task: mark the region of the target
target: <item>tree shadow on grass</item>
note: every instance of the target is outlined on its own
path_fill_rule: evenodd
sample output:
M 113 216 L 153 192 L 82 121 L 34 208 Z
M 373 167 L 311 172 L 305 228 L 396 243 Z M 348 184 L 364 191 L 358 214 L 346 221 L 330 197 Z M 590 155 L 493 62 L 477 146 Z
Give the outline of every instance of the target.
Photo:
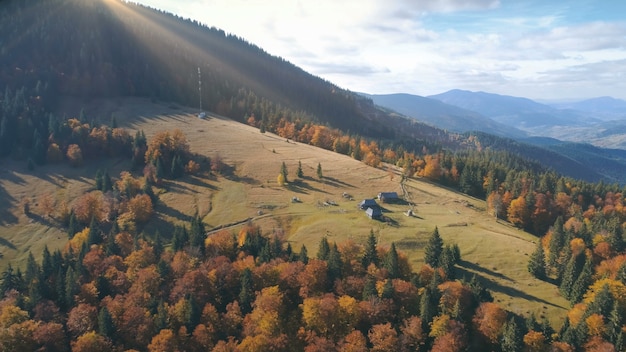
M 189 222 L 191 221 L 193 217 L 184 213 L 161 202 L 158 202 L 156 208 L 156 212 L 160 213 L 160 214 L 168 216 L 184 222 Z
M 9 248 L 13 250 L 15 250 L 17 249 L 15 245 L 11 242 L 4 238 L 0 237 L 0 246 L 4 246 Z
M 313 186 L 307 182 L 305 182 L 300 179 L 297 179 L 287 184 L 287 188 L 291 191 L 298 193 L 305 194 L 309 194 L 309 192 L 315 192 L 324 193 L 328 194 L 328 192 L 320 189 Z
M 495 277 L 511 282 L 513 282 L 514 281 L 507 276 L 502 274 L 483 267 L 474 263 L 469 262 L 464 260 L 461 260 L 458 265 L 464 268 Z
M 220 189 L 216 186 L 206 182 L 201 178 L 192 176 L 190 177 L 186 177 L 182 180 L 187 183 L 197 186 L 210 189 L 216 191 Z
M 477 279 L 484 287 L 493 292 L 497 292 L 502 293 L 511 297 L 520 298 L 530 301 L 537 302 L 557 308 L 567 309 L 568 308 L 547 301 L 545 300 L 529 294 L 521 290 L 511 287 L 503 285 L 500 283 L 487 277 L 481 272 L 472 272 L 463 267 L 459 267 L 455 267 L 457 277 L 463 277 L 468 280 L 475 275 Z

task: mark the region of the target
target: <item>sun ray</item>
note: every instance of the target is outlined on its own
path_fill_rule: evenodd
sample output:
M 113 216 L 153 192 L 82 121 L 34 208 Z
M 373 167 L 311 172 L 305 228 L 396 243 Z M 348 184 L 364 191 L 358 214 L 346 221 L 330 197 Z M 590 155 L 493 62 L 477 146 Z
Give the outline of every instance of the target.
M 103 0 L 112 13 L 127 30 L 128 35 L 133 35 L 138 46 L 137 50 L 143 50 L 159 62 L 161 67 L 171 71 L 182 63 L 172 61 L 169 57 L 169 52 L 162 48 L 163 43 L 175 43 L 175 49 L 186 58 L 189 65 L 188 76 L 180 79 L 188 80 L 197 78 L 197 68 L 201 67 L 203 72 L 216 72 L 235 77 L 237 81 L 242 82 L 254 90 L 265 89 L 265 93 L 280 96 L 277 91 L 268 91 L 266 86 L 247 77 L 229 62 L 211 52 L 210 47 L 219 47 L 220 43 L 212 35 L 207 35 L 195 28 L 190 27 L 187 23 L 181 24 L 181 19 L 172 15 L 162 16 L 155 16 L 151 13 L 152 9 L 130 2 L 126 2 L 119 0 Z

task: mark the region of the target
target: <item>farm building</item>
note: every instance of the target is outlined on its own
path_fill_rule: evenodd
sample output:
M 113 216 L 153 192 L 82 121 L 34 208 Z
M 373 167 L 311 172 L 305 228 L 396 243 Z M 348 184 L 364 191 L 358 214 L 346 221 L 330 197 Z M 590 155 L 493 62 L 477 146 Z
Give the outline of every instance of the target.
M 377 219 L 381 218 L 382 214 L 382 212 L 380 208 L 378 207 L 370 207 L 372 208 L 368 208 L 365 212 L 368 217 L 372 219 Z
M 379 207 L 378 203 L 376 203 L 375 199 L 364 199 L 363 201 L 359 203 L 359 207 L 361 210 L 365 210 L 369 208 L 377 208 Z
M 394 202 L 399 200 L 399 197 L 397 193 L 395 192 L 382 192 L 378 194 L 378 200 L 384 203 L 389 203 Z

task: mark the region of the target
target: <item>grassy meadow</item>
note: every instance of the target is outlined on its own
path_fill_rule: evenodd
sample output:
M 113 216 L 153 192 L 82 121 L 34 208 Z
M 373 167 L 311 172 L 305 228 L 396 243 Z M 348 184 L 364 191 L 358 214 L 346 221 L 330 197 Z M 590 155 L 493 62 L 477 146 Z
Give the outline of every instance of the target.
M 155 217 L 144 229 L 149 234 L 158 229 L 163 233 L 174 223 L 186 223 L 196 212 L 202 216 L 208 230 L 251 219 L 267 233 L 280 229 L 295 250 L 306 244 L 310 256 L 316 253 L 318 243 L 323 236 L 339 243 L 349 239 L 362 244 L 372 230 L 377 234 L 380 245 L 387 246 L 393 241 L 407 256 L 416 271 L 423 262 L 423 246 L 436 226 L 445 242 L 458 244 L 461 250 L 462 262 L 457 268 L 460 275 L 476 275 L 492 292 L 495 299 L 503 308 L 525 315 L 533 311 L 537 317 L 547 316 L 556 329 L 561 326 L 569 303 L 558 294 L 557 286 L 533 278 L 526 269 L 528 258 L 535 247 L 536 238 L 488 215 L 485 202 L 419 179 L 406 180 L 405 188 L 414 206 L 414 216 L 406 216 L 408 203 L 383 204 L 385 221 L 371 220 L 356 206 L 362 199 L 375 197 L 379 192 L 395 191 L 402 195 L 399 172 L 392 166 L 376 169 L 345 156 L 288 140 L 269 133 L 261 134 L 258 129 L 213 115 L 203 120 L 196 118 L 197 111 L 142 99 L 93 101 L 86 112 L 108 122 L 113 115 L 120 126 L 133 131 L 143 130 L 148 138 L 160 131 L 179 129 L 187 136 L 192 152 L 212 158 L 220 157 L 229 166 L 222 175 L 202 174 L 165 182 L 165 187 L 158 192 L 160 199 Z M 37 205 L 43 194 L 50 194 L 58 206 L 64 201 L 69 203 L 80 194 L 93 188 L 96 169 L 107 169 L 113 179 L 131 164 L 127 161 L 109 160 L 89 162 L 78 169 L 63 165 L 44 166 L 28 172 L 25 161 L 0 160 L 0 266 L 23 265 L 30 250 L 38 257 L 46 244 L 50 249 L 63 248 L 68 236 L 55 220 L 38 212 Z M 283 162 L 287 165 L 289 183 L 285 186 L 278 186 L 277 177 Z M 33 215 L 27 217 L 22 210 L 23 199 L 29 199 Z M 295 176 L 299 161 L 302 165 L 304 176 L 301 180 Z M 316 170 L 318 163 L 322 168 L 324 177 L 318 180 Z M 231 226 L 232 231 L 238 231 L 238 226 Z

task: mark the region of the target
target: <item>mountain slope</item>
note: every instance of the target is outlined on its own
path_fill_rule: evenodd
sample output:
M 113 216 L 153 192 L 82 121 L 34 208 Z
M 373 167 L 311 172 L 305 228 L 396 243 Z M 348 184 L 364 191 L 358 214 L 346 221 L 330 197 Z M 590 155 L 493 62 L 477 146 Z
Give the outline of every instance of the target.
M 202 104 L 204 109 L 244 122 L 253 121 L 255 125 L 276 129 L 287 121 L 304 134 L 312 123 L 338 129 L 347 134 L 374 140 L 382 147 L 397 147 L 414 152 L 446 150 L 457 151 L 477 148 L 470 137 L 448 132 L 378 108 L 371 100 L 340 88 L 308 73 L 281 58 L 270 55 L 260 48 L 222 31 L 171 15 L 127 2 L 108 0 L 48 0 L 11 0 L 0 2 L 0 31 L 12 40 L 2 43 L 0 59 L 0 82 L 5 82 L 0 129 L 0 156 L 12 155 L 16 158 L 25 160 L 36 151 L 43 150 L 44 158 L 49 126 L 68 114 L 58 103 L 69 95 L 86 103 L 96 98 L 135 96 L 176 103 L 187 106 L 199 106 L 198 83 L 198 67 L 202 75 Z M 558 171 L 572 177 L 595 181 L 604 175 L 580 166 L 569 158 L 550 153 L 552 161 L 546 166 L 569 165 Z M 511 152 L 521 157 L 537 159 L 538 150 L 520 147 Z M 96 122 L 110 122 L 111 116 L 98 115 L 88 117 Z M 45 146 L 37 149 L 37 141 Z
M 400 94 L 362 94 L 373 100 L 375 104 L 386 107 L 400 113 L 440 128 L 458 132 L 480 131 L 502 136 L 517 138 L 525 136 L 526 133 L 503 124 L 498 123 L 493 120 L 473 111 L 468 110 L 444 103 L 440 101 L 415 95 L 398 93 Z

